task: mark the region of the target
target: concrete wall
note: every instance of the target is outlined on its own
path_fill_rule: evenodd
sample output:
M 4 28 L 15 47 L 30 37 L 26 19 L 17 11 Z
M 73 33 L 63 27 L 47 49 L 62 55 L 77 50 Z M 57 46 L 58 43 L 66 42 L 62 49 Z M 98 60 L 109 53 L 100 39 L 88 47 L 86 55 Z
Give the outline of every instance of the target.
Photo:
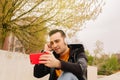
M 39 78 L 39 79 L 33 77 L 33 65 L 30 64 L 29 57 L 28 55 L 20 53 L 15 53 L 15 52 L 13 53 L 5 51 L 0 50 L 0 80 L 48 80 L 48 77 L 47 76 L 43 78 Z
M 97 67 L 93 66 L 88 66 L 87 71 L 88 80 L 97 80 Z
M 38 79 L 33 77 L 33 66 L 35 66 L 30 64 L 29 56 L 25 54 L 13 52 L 9 52 L 0 50 L 0 80 L 48 80 L 49 75 L 45 76 L 46 77 L 40 78 Z M 97 80 L 97 68 L 92 66 L 88 66 L 88 80 Z

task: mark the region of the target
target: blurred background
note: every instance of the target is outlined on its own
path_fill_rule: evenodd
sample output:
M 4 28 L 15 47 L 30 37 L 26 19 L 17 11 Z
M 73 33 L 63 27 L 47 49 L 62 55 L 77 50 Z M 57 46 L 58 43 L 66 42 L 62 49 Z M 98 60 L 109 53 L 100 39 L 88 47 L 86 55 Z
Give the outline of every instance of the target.
M 31 80 L 35 80 L 37 79 L 33 77 L 33 65 L 30 64 L 29 59 L 29 54 L 33 52 L 38 52 L 43 49 L 45 43 L 49 42 L 48 33 L 50 30 L 55 29 L 61 29 L 65 31 L 67 35 L 69 45 L 70 44 L 83 44 L 85 48 L 86 54 L 88 58 L 88 66 L 93 66 L 97 67 L 97 75 L 110 75 L 120 71 L 120 34 L 120 26 L 120 21 L 119 23 L 120 15 L 119 16 L 120 12 L 119 8 L 120 6 L 120 1 L 118 0 L 64 0 L 8 0 L 0 0 L 0 72 L 0 80 L 20 80 L 18 79 L 24 80 L 28 79 Z M 49 78 L 45 76 L 44 80 Z

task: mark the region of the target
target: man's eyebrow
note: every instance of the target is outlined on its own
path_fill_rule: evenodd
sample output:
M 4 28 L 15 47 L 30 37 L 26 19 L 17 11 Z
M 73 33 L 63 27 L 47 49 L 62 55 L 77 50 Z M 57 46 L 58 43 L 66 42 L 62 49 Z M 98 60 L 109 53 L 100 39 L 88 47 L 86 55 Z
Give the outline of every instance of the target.
M 55 39 L 57 40 L 53 40 L 55 41 L 59 41 L 61 39 Z
M 55 41 L 59 41 L 61 39 L 57 39 L 53 41 L 50 41 L 50 43 L 51 43 Z
M 50 43 L 53 43 L 53 41 L 50 41 Z

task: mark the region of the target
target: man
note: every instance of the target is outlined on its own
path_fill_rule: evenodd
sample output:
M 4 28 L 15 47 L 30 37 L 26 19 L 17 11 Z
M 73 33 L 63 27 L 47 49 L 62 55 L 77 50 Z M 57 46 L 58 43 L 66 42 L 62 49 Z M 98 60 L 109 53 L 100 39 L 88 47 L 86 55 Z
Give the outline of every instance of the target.
M 49 54 L 46 54 L 42 55 L 39 59 L 40 64 L 36 64 L 34 67 L 34 76 L 38 78 L 40 78 L 50 73 L 50 75 L 49 80 L 87 80 L 86 73 L 87 75 L 87 59 L 85 55 L 83 46 L 81 44 L 79 45 L 67 45 L 66 41 L 65 40 L 66 36 L 64 32 L 62 30 L 54 29 L 56 30 L 52 30 L 49 34 L 50 38 L 50 44 L 45 45 L 45 49 L 44 50 Z

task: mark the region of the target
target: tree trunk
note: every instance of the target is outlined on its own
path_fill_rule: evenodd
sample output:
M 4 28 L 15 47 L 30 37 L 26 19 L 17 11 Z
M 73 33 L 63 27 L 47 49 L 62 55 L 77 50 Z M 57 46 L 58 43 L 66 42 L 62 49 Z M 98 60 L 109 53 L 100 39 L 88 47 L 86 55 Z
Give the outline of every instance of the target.
M 9 40 L 10 36 L 6 36 L 4 40 L 3 47 L 2 49 L 5 50 L 7 50 L 8 52 L 9 48 Z

